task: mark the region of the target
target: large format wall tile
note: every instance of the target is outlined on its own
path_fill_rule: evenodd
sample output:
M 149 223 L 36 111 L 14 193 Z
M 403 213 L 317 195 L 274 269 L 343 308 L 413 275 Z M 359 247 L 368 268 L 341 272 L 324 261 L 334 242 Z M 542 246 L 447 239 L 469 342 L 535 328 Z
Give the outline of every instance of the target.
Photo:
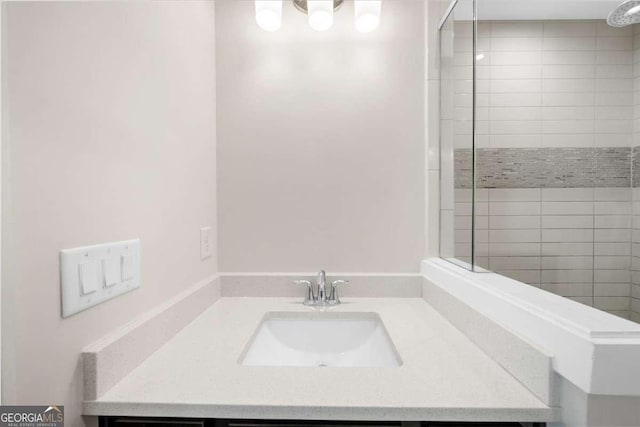
M 630 317 L 633 295 L 640 296 L 640 257 L 635 264 L 639 266 L 637 274 L 632 276 L 632 252 L 640 256 L 640 231 L 632 233 L 631 213 L 638 215 L 636 223 L 640 224 L 640 189 L 633 190 L 619 187 L 589 188 L 494 188 L 477 190 L 476 245 L 479 265 L 507 276 L 626 318 Z M 456 189 L 455 238 L 458 252 L 470 262 L 471 246 L 471 189 Z M 637 202 L 631 202 L 635 192 Z M 639 243 L 632 246 L 632 238 Z

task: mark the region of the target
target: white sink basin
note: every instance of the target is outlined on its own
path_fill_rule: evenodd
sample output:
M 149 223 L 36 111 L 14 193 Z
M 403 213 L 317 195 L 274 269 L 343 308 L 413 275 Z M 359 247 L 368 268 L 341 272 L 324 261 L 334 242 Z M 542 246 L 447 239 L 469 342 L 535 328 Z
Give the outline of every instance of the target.
M 399 367 L 402 362 L 380 318 L 376 313 L 275 312 L 266 314 L 239 360 L 242 365 L 251 366 L 342 367 Z

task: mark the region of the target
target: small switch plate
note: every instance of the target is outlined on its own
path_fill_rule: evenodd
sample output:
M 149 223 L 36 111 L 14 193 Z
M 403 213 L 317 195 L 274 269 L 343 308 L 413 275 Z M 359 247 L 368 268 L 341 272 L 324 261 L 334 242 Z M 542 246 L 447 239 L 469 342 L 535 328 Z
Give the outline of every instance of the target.
M 213 244 L 212 227 L 204 227 L 200 229 L 201 260 L 205 260 L 213 255 Z
M 60 256 L 61 285 L 62 295 L 62 317 L 67 317 L 112 298 L 140 287 L 140 239 L 70 249 L 61 251 Z M 123 264 L 123 259 L 127 260 L 127 280 L 123 280 L 124 271 Z

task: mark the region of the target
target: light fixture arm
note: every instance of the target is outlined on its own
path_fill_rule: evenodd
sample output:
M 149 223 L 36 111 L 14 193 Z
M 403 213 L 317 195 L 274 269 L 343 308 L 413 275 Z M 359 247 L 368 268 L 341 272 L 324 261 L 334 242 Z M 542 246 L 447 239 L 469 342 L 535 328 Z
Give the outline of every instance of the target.
M 298 10 L 306 15 L 308 13 L 308 9 L 307 0 L 292 0 L 295 6 Z M 334 4 L 334 11 L 338 10 L 341 7 L 344 2 L 344 0 L 333 0 Z

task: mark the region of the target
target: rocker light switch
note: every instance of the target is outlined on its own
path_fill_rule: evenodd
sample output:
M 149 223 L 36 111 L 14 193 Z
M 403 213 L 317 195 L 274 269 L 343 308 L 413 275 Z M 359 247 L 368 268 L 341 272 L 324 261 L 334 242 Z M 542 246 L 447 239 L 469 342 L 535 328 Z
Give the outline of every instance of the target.
M 79 264 L 80 288 L 81 295 L 85 295 L 90 294 L 94 292 L 98 289 L 99 284 L 98 267 L 98 263 L 95 261 L 89 261 L 85 263 Z
M 103 272 L 104 276 L 104 287 L 111 287 L 117 284 L 120 280 L 120 263 L 118 259 L 113 257 L 109 258 L 102 259 Z
M 124 282 L 129 280 L 134 277 L 134 263 L 135 259 L 134 255 L 122 255 L 121 260 L 122 268 L 121 273 L 122 271 L 122 281 Z

